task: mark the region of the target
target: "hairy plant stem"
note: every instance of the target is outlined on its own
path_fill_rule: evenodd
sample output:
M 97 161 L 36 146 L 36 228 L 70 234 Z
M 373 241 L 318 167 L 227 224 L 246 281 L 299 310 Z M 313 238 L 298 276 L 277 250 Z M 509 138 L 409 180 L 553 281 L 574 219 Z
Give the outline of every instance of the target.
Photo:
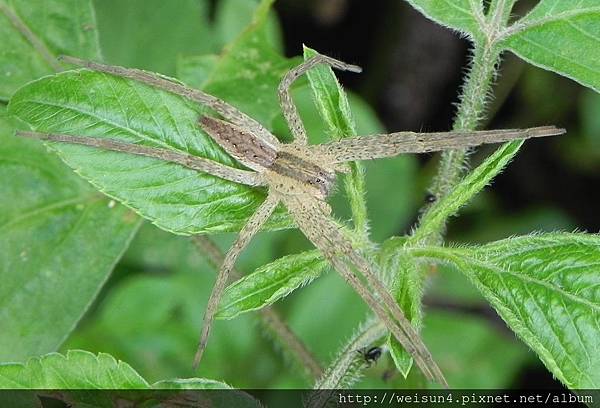
M 319 364 L 302 340 L 296 336 L 296 335 L 273 308 L 269 307 L 265 307 L 259 311 L 262 324 L 273 341 L 284 357 L 296 362 L 303 370 L 309 381 L 313 381 L 319 378 L 323 375 L 323 371 Z M 191 239 L 199 251 L 209 262 L 214 268 L 218 270 L 224 260 L 224 254 L 212 240 L 202 235 L 195 235 Z M 241 278 L 241 274 L 234 268 L 231 272 L 232 279 L 237 279 Z
M 483 120 L 491 89 L 496 72 L 496 68 L 500 54 L 492 41 L 481 44 L 475 43 L 473 51 L 473 56 L 466 81 L 463 87 L 453 128 L 454 131 L 461 131 L 476 130 Z M 438 200 L 448 194 L 461 179 L 467 166 L 468 154 L 468 149 L 457 149 L 446 151 L 442 153 L 436 176 L 429 190 Z M 445 224 L 440 230 L 428 236 L 425 241 L 430 244 L 442 244 L 445 231 Z

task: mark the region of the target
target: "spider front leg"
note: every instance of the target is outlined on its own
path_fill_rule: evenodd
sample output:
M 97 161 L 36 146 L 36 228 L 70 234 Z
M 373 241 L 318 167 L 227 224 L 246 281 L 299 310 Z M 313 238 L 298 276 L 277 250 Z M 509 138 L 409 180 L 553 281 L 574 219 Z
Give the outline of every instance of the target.
M 294 143 L 305 145 L 309 144 L 305 128 L 290 93 L 290 88 L 293 82 L 309 70 L 320 64 L 325 64 L 337 69 L 359 73 L 363 70 L 360 67 L 342 62 L 333 58 L 319 54 L 309 59 L 300 65 L 287 72 L 280 83 L 278 91 L 282 111 L 294 138 Z
M 198 367 L 207 343 L 213 321 L 220 301 L 231 271 L 239 255 L 248 244 L 253 236 L 256 234 L 272 214 L 280 200 L 273 194 L 268 194 L 267 198 L 250 218 L 239 234 L 236 240 L 226 255 L 223 263 L 220 269 L 214 286 L 208 301 L 207 308 L 205 312 L 198 348 L 193 363 L 194 368 Z

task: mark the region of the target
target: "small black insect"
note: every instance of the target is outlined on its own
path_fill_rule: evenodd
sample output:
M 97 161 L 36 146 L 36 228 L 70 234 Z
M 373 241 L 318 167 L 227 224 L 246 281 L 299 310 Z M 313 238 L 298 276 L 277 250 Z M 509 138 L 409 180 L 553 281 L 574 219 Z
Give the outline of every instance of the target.
M 363 357 L 364 360 L 369 367 L 373 364 L 377 362 L 377 361 L 381 356 L 383 351 L 381 347 L 376 346 L 374 347 L 368 348 L 364 348 L 360 350 L 357 350 L 357 352 L 361 353 Z
M 434 194 L 430 193 L 427 193 L 425 196 L 425 202 L 430 204 L 435 202 L 437 199 L 437 198 Z

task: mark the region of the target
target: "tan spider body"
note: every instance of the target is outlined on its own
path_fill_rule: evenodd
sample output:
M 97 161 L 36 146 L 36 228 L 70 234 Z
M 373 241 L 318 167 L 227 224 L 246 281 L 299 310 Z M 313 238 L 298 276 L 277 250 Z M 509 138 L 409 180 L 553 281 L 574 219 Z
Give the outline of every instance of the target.
M 337 172 L 349 172 L 347 162 L 393 156 L 403 153 L 418 153 L 507 141 L 515 139 L 555 135 L 565 131 L 553 127 L 475 132 L 425 134 L 406 132 L 350 138 L 309 147 L 305 130 L 289 92 L 289 87 L 297 78 L 315 65 L 323 63 L 339 69 L 360 72 L 360 68 L 323 56 L 318 55 L 289 71 L 284 77 L 278 90 L 283 112 L 295 139 L 291 144 L 283 144 L 259 123 L 220 99 L 149 72 L 112 66 L 65 57 L 65 61 L 95 70 L 136 80 L 185 97 L 210 107 L 222 116 L 224 120 L 206 116 L 199 118 L 199 126 L 232 156 L 250 170 L 240 170 L 182 152 L 125 143 L 111 139 L 31 132 L 20 132 L 24 136 L 59 142 L 74 143 L 126 153 L 147 156 L 174 163 L 242 184 L 268 187 L 268 196 L 240 232 L 238 237 L 225 257 L 208 303 L 195 364 L 199 363 L 207 342 L 211 325 L 220 299 L 237 257 L 281 202 L 286 206 L 298 227 L 363 299 L 394 336 L 413 357 L 415 362 L 427 378 L 447 387 L 445 379 L 419 336 L 378 277 L 374 266 L 356 249 L 330 216 L 331 209 L 325 200 L 333 190 Z

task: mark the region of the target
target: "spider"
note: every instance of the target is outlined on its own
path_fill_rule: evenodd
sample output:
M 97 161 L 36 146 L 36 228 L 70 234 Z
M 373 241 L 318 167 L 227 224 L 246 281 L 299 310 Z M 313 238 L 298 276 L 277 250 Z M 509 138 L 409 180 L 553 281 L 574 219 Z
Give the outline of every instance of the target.
M 308 137 L 290 93 L 290 87 L 295 80 L 319 63 L 341 70 L 361 72 L 360 68 L 323 55 L 317 55 L 287 72 L 280 83 L 278 90 L 282 111 L 293 136 L 292 143 L 284 144 L 258 122 L 224 101 L 154 73 L 82 60 L 72 57 L 61 57 L 66 63 L 138 81 L 165 91 L 179 95 L 211 108 L 222 117 L 201 116 L 198 120 L 199 126 L 232 156 L 249 170 L 241 170 L 182 152 L 127 143 L 113 139 L 33 132 L 17 132 L 22 136 L 57 142 L 78 144 L 97 148 L 160 159 L 231 181 L 255 187 L 266 187 L 268 192 L 266 199 L 249 219 L 226 255 L 209 298 L 194 364 L 196 368 L 205 349 L 218 304 L 236 260 L 241 252 L 269 218 L 279 203 L 284 203 L 298 227 L 361 297 L 411 356 L 427 379 L 448 387 L 445 378 L 418 334 L 382 282 L 378 279 L 374 265 L 354 247 L 331 216 L 331 209 L 326 200 L 335 185 L 336 173 L 346 173 L 350 170 L 347 162 L 395 156 L 402 153 L 420 153 L 513 140 L 562 134 L 564 130 L 549 126 L 520 130 L 497 130 L 493 131 L 421 133 L 405 132 L 348 138 L 319 145 L 308 145 Z

